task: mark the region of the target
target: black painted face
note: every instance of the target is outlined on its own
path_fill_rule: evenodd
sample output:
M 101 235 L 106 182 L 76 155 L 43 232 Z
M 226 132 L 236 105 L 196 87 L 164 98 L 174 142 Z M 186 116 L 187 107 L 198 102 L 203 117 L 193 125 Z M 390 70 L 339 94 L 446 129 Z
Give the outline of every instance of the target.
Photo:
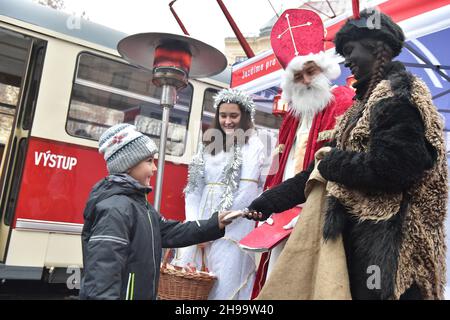
M 357 81 L 358 80 L 367 75 L 370 77 L 375 59 L 376 59 L 374 54 L 375 46 L 375 42 L 368 42 L 364 44 L 359 41 L 349 41 L 344 45 L 343 49 L 343 53 L 345 60 L 345 66 L 351 69 L 351 71 Z

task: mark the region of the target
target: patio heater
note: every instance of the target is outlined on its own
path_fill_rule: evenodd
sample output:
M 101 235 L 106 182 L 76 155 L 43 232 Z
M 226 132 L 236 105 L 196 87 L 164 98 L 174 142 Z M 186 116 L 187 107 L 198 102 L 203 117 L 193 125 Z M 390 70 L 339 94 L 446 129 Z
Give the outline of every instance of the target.
M 188 36 L 164 33 L 142 33 L 129 36 L 121 40 L 118 45 L 118 51 L 129 63 L 153 72 L 152 83 L 162 89 L 160 104 L 163 109 L 161 127 L 156 186 L 154 207 L 159 212 L 161 204 L 166 144 L 170 111 L 176 103 L 177 97 L 177 91 L 187 86 L 189 78 L 199 78 L 208 77 L 222 72 L 227 67 L 227 61 L 223 53 L 211 46 Z

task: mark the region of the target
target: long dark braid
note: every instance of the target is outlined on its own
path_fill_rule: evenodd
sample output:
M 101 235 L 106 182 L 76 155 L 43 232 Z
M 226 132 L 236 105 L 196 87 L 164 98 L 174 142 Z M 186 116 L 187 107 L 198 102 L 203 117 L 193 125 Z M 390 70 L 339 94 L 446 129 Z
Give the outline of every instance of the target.
M 365 105 L 370 96 L 377 85 L 383 80 L 384 76 L 384 69 L 387 63 L 391 61 L 392 57 L 392 51 L 389 46 L 388 46 L 382 41 L 378 41 L 375 43 L 374 54 L 376 59 L 375 60 L 372 71 L 372 76 L 369 85 L 365 94 L 362 100 Z
M 386 45 L 383 41 L 378 41 L 374 43 L 369 40 L 368 41 L 362 40 L 361 43 L 369 49 L 374 51 L 375 61 L 372 70 L 372 75 L 366 92 L 361 100 L 356 102 L 359 107 L 354 110 L 352 115 L 350 115 L 349 120 L 347 124 L 347 128 L 343 132 L 341 140 L 344 146 L 349 137 L 350 133 L 354 128 L 356 126 L 357 122 L 364 112 L 365 106 L 370 96 L 377 85 L 383 80 L 384 76 L 384 69 L 387 63 L 391 61 L 392 57 L 392 51 L 390 47 Z

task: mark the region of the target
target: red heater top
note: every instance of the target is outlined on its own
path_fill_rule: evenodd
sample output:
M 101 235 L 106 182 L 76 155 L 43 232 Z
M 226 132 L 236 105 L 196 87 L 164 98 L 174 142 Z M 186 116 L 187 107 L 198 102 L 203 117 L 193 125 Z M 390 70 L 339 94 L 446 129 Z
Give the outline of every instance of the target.
M 192 56 L 189 51 L 177 48 L 172 48 L 168 46 L 161 45 L 155 49 L 155 52 L 153 66 L 154 68 L 163 67 L 171 67 L 179 69 L 183 71 L 188 75 L 191 66 Z
M 126 37 L 119 42 L 118 49 L 119 53 L 127 60 L 136 65 L 148 70 L 153 70 L 156 65 L 160 68 L 163 67 L 174 67 L 184 71 L 191 78 L 195 78 L 208 77 L 219 73 L 225 69 L 227 65 L 227 61 L 222 52 L 207 44 L 191 37 L 180 35 L 164 33 L 141 33 Z

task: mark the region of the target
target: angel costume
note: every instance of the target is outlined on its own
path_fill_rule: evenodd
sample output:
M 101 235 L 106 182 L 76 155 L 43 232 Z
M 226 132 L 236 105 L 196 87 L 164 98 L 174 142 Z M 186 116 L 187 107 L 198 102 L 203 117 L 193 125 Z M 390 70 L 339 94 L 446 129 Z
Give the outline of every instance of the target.
M 232 147 L 230 151 L 212 155 L 205 152 L 203 146 L 194 158 L 189 169 L 189 181 L 185 191 L 186 195 L 185 205 L 186 219 L 191 221 L 208 218 L 216 211 L 231 210 L 239 210 L 247 207 L 253 199 L 261 193 L 264 182 L 261 175 L 265 160 L 264 145 L 254 133 L 243 146 Z M 238 242 L 255 227 L 255 222 L 244 218 L 238 218 L 226 227 L 225 237 L 208 243 L 205 249 L 206 265 L 210 272 L 214 273 L 218 278 L 207 299 L 238 300 L 249 300 L 251 295 L 255 277 L 256 267 L 254 254 L 240 249 Z M 201 251 L 196 245 L 180 249 L 172 263 L 179 266 L 185 266 L 189 263 L 195 265 L 198 270 L 202 266 Z

